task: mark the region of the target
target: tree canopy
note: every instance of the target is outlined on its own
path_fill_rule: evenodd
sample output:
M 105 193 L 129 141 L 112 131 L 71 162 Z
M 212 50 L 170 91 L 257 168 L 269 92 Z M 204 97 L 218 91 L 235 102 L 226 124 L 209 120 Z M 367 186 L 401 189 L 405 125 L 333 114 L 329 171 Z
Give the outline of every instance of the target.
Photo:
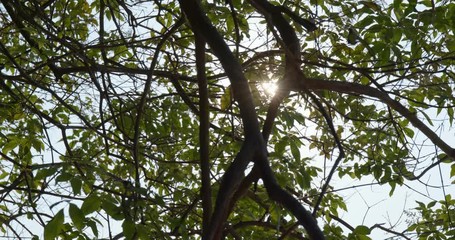
M 209 1 L 187 0 L 172 1 L 162 0 L 0 0 L 0 229 L 3 236 L 14 238 L 55 239 L 303 239 L 372 239 L 378 235 L 393 239 L 455 239 L 455 200 L 452 194 L 455 177 L 454 121 L 455 87 L 455 2 L 444 0 L 368 0 L 364 1 L 308 0 L 219 0 Z M 421 194 L 420 198 L 397 208 L 403 216 L 385 223 L 384 216 L 370 216 L 367 222 L 352 217 L 359 203 L 349 201 L 348 191 L 357 191 L 363 187 L 386 190 L 380 208 L 403 204 L 388 200 L 405 188 Z

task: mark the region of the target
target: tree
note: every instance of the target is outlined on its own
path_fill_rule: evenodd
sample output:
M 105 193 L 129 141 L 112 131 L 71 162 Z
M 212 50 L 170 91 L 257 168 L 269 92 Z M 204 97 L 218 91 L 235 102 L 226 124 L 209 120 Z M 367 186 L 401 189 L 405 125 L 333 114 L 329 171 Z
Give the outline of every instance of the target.
M 450 193 L 455 174 L 455 151 L 451 144 L 454 117 L 455 3 L 435 0 L 383 1 L 284 1 L 250 0 L 201 1 L 193 0 L 166 1 L 110 0 L 81 1 L 71 0 L 1 0 L 0 80 L 0 165 L 0 227 L 5 236 L 12 237 L 83 239 L 99 238 L 154 239 L 371 239 L 373 231 L 399 239 L 450 239 L 455 237 L 455 202 Z M 404 226 L 352 224 L 354 219 L 342 218 L 341 213 L 354 211 L 336 182 L 368 179 L 365 184 L 388 191 L 390 196 L 397 194 L 396 189 L 416 182 L 427 188 L 430 173 L 437 173 L 441 193 L 437 199 L 417 201 L 403 212 L 407 218 Z

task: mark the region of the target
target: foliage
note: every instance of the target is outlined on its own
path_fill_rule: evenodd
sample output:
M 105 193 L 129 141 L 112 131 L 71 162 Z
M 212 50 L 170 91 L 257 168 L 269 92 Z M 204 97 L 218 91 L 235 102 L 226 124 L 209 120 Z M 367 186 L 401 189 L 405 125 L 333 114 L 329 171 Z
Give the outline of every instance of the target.
M 112 239 L 199 239 L 221 220 L 221 234 L 229 239 L 306 239 L 314 229 L 299 226 L 301 208 L 293 208 L 276 193 L 284 189 L 306 209 L 311 209 L 327 239 L 372 239 L 373 232 L 405 239 L 451 239 L 455 237 L 455 201 L 446 189 L 455 179 L 455 151 L 452 147 L 455 95 L 455 3 L 443 0 L 345 1 L 221 0 L 193 2 L 194 12 L 185 11 L 183 1 L 98 0 L 91 1 L 61 0 L 39 1 L 0 0 L 0 231 L 10 237 L 85 239 L 108 237 Z M 406 226 L 363 225 L 342 216 L 355 208 L 346 204 L 347 198 L 332 177 L 340 181 L 367 179 L 376 188 L 387 189 L 391 197 L 397 194 L 396 189 L 417 182 L 424 186 L 431 173 L 436 174 L 442 194 L 430 202 L 418 202 L 406 211 Z M 208 22 L 195 23 L 199 5 Z M 271 81 L 277 84 L 277 92 L 269 91 Z M 217 217 L 217 211 L 229 211 L 225 217 Z M 225 43 L 230 54 L 219 53 Z M 239 174 L 231 183 L 230 171 Z M 215 28 L 197 28 L 207 23 Z M 256 126 L 263 127 L 264 139 Z M 204 129 L 209 131 L 206 140 L 203 135 Z M 202 63 L 202 73 L 196 69 Z

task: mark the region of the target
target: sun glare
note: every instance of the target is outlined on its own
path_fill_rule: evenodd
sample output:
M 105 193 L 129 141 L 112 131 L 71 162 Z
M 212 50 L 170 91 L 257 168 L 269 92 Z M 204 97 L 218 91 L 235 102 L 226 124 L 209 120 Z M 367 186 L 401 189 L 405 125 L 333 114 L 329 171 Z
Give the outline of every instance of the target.
M 265 82 L 261 84 L 263 89 L 264 93 L 269 96 L 273 96 L 275 93 L 278 87 L 275 82 Z

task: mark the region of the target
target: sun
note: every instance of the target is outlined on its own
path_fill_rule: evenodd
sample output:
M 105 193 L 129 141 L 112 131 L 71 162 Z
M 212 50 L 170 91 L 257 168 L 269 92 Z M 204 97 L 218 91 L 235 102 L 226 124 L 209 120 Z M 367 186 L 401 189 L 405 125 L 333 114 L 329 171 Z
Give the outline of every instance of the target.
M 267 81 L 269 82 L 265 82 L 261 83 L 261 88 L 262 86 L 263 91 L 267 96 L 271 96 L 275 95 L 276 91 L 277 91 L 278 87 L 276 83 L 272 81 Z

